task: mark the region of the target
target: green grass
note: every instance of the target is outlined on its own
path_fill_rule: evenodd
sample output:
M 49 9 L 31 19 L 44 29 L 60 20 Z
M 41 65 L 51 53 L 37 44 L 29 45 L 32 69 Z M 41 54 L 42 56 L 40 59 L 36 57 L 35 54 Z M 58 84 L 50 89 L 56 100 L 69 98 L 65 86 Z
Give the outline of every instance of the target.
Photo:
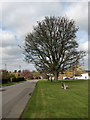
M 2 86 L 9 86 L 20 83 L 25 82 L 27 81 L 25 79 L 24 81 L 14 82 L 3 83 Z
M 66 79 L 65 84 L 69 86 L 69 90 L 68 88 L 67 90 L 61 89 L 61 82 L 52 82 L 45 80 L 40 80 L 37 84 L 37 85 L 32 96 L 24 113 L 22 117 L 23 118 L 88 118 L 88 81 L 86 80 L 67 80 Z

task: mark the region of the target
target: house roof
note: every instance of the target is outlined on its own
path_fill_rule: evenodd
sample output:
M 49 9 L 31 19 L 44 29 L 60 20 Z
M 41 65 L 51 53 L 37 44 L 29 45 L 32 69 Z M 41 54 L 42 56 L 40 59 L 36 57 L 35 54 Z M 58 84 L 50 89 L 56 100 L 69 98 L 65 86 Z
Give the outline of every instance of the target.
M 21 74 L 22 73 L 10 73 L 8 74 L 17 76 Z
M 59 76 L 65 76 L 70 77 L 72 75 L 70 74 L 59 74 Z

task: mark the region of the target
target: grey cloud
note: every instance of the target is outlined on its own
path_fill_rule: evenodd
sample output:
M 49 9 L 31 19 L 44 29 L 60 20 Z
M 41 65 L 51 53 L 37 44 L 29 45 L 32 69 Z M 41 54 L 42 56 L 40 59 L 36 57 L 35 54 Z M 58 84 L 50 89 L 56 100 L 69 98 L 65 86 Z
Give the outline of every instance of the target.
M 88 29 L 89 41 L 90 39 L 90 3 L 89 1 L 88 8 Z
M 22 52 L 22 50 L 17 46 L 13 47 L 11 47 L 3 48 L 2 52 L 3 50 L 4 54 L 9 54 L 7 55 L 13 56 L 20 55 Z
M 13 3 L 11 4 L 5 4 L 3 7 L 3 25 L 7 27 L 13 27 L 14 31 L 15 29 L 17 33 L 21 34 L 25 34 L 27 32 L 32 30 L 33 25 L 37 24 L 36 23 L 36 21 L 41 20 L 42 16 L 44 16 L 44 17 L 48 15 L 58 15 L 62 14 L 62 12 L 60 4 L 56 3 L 21 3 L 17 4 L 19 3 L 13 4 Z M 9 18 L 11 19 L 8 19 Z
M 90 0 L 1 0 L 1 2 L 88 2 Z
M 7 70 L 12 71 L 16 70 L 15 69 L 19 70 L 19 65 L 21 65 L 21 70 L 26 69 L 28 69 L 32 71 L 33 70 L 35 70 L 35 68 L 33 64 L 28 64 L 22 60 L 21 59 L 15 60 L 11 59 L 11 60 L 6 61 L 8 60 L 3 60 L 2 68 L 5 69 L 5 63 L 7 67 Z
M 87 32 L 88 28 L 88 3 L 87 2 L 85 3 L 81 2 L 83 3 L 79 2 L 75 2 L 77 3 L 73 2 L 72 4 L 71 2 L 69 6 L 65 8 L 65 11 L 64 11 L 67 16 L 68 17 L 74 19 L 76 23 L 76 25 L 80 27 L 80 30 L 86 30 Z
M 3 47 L 16 46 L 16 42 L 14 34 L 8 31 L 2 31 L 0 35 L 0 36 L 2 39 L 2 47 Z
M 67 16 L 72 18 L 76 20 L 77 25 L 79 25 L 81 30 L 84 29 L 82 30 L 87 30 L 88 24 L 87 25 L 88 20 L 87 22 L 88 12 L 88 8 L 87 3 L 66 3 L 68 2 L 64 3 L 60 2 L 61 3 L 56 2 L 48 3 L 49 2 L 42 3 L 44 2 L 40 3 L 36 2 L 38 3 L 10 3 L 3 5 L 3 11 L 2 9 L 3 17 L 2 15 L 3 21 L 3 25 L 7 27 L 12 28 L 18 33 L 16 34 L 20 34 L 22 37 L 23 33 L 24 35 L 28 32 L 32 30 L 34 24 L 35 26 L 37 22 L 36 21 L 40 20 L 46 16 L 51 16 L 49 15 L 54 16 L 52 15 L 59 16 L 63 16 L 67 15 Z M 83 13 L 82 15 L 82 10 L 84 10 Z
M 77 22 L 81 27 L 82 30 L 87 30 L 87 22 L 85 24 L 85 21 L 87 21 L 87 12 L 85 9 L 84 14 L 86 13 L 86 14 L 83 18 L 82 14 L 81 9 L 88 8 L 84 4 L 78 3 L 79 6 L 80 4 L 81 8 L 77 7 L 77 4 L 77 3 L 55 3 L 57 2 L 51 3 L 27 3 L 23 2 L 25 3 L 5 3 L 3 6 L 3 11 L 2 9 L 3 17 L 2 15 L 3 22 L 3 26 L 4 26 L 9 29 L 6 31 L 15 31 L 16 36 L 17 35 L 19 43 L 22 45 L 23 45 L 24 40 L 27 33 L 32 31 L 33 25 L 36 25 L 38 20 L 40 20 L 44 19 L 45 16 L 54 16 L 52 15 L 59 16 L 65 16 L 65 14 L 69 8 L 72 8 L 72 12 L 71 16 L 75 15 Z M 35 66 L 31 64 L 29 65 L 23 61 L 23 57 L 22 52 L 18 46 L 16 40 L 15 42 L 15 38 L 14 33 L 9 33 L 9 36 L 4 39 L 3 42 L 3 66 L 4 68 L 4 64 L 7 63 L 7 66 L 9 70 L 17 69 L 20 63 L 22 65 L 22 69 L 27 69 L 27 68 L 32 70 L 36 68 L 33 67 Z M 74 12 L 77 10 L 77 8 L 79 9 L 78 14 Z M 76 6 L 76 9 L 74 10 L 73 6 Z M 10 69 L 9 67 L 10 65 Z

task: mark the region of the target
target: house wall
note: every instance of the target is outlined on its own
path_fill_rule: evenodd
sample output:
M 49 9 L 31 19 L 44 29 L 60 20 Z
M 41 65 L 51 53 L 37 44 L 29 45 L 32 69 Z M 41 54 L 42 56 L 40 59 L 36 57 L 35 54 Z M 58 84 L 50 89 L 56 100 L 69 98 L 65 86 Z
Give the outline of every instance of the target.
M 90 75 L 89 77 L 88 73 L 84 73 L 80 75 L 83 75 L 81 76 L 75 76 L 75 79 L 90 79 Z
M 90 75 L 89 77 L 88 73 L 84 73 L 82 74 L 80 75 L 82 76 L 75 76 L 75 79 L 90 79 Z M 63 77 L 63 79 L 67 78 L 65 77 L 67 76 Z

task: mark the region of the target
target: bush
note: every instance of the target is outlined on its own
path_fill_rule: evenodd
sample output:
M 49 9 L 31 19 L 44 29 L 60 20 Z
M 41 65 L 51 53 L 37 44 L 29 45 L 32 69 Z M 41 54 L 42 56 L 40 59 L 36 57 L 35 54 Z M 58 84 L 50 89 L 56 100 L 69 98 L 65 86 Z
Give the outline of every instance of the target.
M 8 79 L 2 79 L 2 84 L 10 82 L 10 78 L 6 78 Z
M 31 77 L 33 78 L 28 78 L 28 80 L 33 80 L 35 78 Z
M 12 82 L 18 82 L 26 80 L 23 78 L 25 77 L 19 77 L 17 78 L 12 78 Z
M 12 80 L 12 82 L 16 82 L 16 77 L 13 77 Z
M 15 80 L 17 80 L 17 82 L 26 80 L 23 78 L 25 77 L 19 77 Z
M 23 78 L 25 77 L 17 77 L 19 78 L 13 77 L 12 80 L 10 78 L 4 79 L 2 79 L 2 84 L 4 84 L 10 82 L 18 82 L 26 80 Z

